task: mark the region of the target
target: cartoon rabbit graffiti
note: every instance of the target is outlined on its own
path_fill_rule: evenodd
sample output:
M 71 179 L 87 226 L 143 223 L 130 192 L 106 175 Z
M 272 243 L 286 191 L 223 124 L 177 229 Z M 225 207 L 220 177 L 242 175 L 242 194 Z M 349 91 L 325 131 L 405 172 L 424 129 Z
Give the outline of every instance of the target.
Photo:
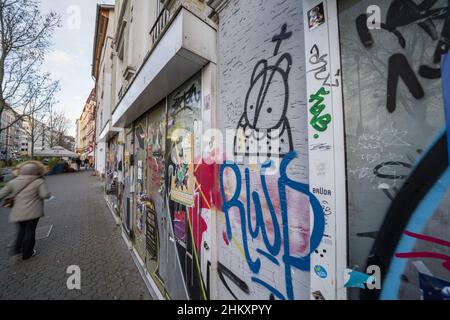
M 292 65 L 292 56 L 288 53 L 283 53 L 274 65 L 269 65 L 268 60 L 264 59 L 260 60 L 255 66 L 251 77 L 249 89 L 246 96 L 244 112 L 239 122 L 234 143 L 234 155 L 237 157 L 258 157 L 263 162 L 273 157 L 283 158 L 293 150 L 293 142 L 290 124 L 286 115 L 289 105 L 289 87 L 288 80 Z M 283 26 L 280 34 L 273 37 L 272 42 L 277 43 L 273 55 L 277 57 L 282 41 L 291 37 L 292 32 L 287 32 L 287 24 Z

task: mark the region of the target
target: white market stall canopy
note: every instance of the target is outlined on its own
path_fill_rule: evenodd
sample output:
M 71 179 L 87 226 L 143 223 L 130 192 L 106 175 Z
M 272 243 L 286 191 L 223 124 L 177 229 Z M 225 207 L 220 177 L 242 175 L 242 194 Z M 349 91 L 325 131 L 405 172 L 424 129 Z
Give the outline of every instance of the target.
M 38 151 L 34 154 L 37 156 L 48 157 L 66 157 L 77 158 L 78 156 L 77 154 L 62 147 L 58 146 L 57 146 L 50 149 L 46 149 L 42 151 Z

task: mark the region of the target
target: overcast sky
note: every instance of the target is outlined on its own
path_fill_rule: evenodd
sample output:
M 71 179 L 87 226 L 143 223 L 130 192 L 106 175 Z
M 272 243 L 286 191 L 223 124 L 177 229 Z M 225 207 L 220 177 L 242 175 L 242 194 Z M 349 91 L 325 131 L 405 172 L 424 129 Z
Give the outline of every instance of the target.
M 66 115 L 71 121 L 70 135 L 75 136 L 75 122 L 80 116 L 90 92 L 94 87 L 94 82 L 91 75 L 93 37 L 94 35 L 96 7 L 97 3 L 106 3 L 113 4 L 114 0 L 97 1 L 93 0 L 41 0 L 43 13 L 48 12 L 51 10 L 61 15 L 62 19 L 62 27 L 56 30 L 53 39 L 53 44 L 44 64 L 43 71 L 49 71 L 52 75 L 53 79 L 60 80 L 61 90 L 56 97 L 59 102 L 57 108 L 65 111 Z

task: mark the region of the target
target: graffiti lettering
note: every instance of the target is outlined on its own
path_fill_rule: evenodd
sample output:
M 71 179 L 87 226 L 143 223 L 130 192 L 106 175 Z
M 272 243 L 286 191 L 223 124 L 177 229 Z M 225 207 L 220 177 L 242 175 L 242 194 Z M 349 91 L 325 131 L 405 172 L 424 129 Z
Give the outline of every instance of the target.
M 398 179 L 405 179 L 409 176 L 407 174 L 401 175 L 395 174 L 397 173 L 391 174 L 386 174 L 381 172 L 382 169 L 386 167 L 395 166 L 399 166 L 410 169 L 413 167 L 412 165 L 404 162 L 395 162 L 391 161 L 393 162 L 385 162 L 381 164 L 374 168 L 374 174 L 380 178 L 387 179 L 397 180 Z
M 179 108 L 183 109 L 186 108 L 190 108 L 198 104 L 201 100 L 201 91 L 196 87 L 195 83 L 186 91 L 184 91 L 180 94 L 173 98 L 173 104 L 172 108 L 176 109 L 177 112 L 180 112 Z
M 313 116 L 312 120 L 310 122 L 311 126 L 316 130 L 320 132 L 325 132 L 327 129 L 329 124 L 331 123 L 332 117 L 330 114 L 322 114 L 326 107 L 323 103 L 324 99 L 324 96 L 328 95 L 330 92 L 325 90 L 323 87 L 315 94 L 311 95 L 309 102 L 314 104 L 309 111 Z M 317 134 L 313 137 L 317 139 L 319 137 Z
M 332 149 L 332 146 L 325 143 L 323 143 L 319 144 L 311 145 L 310 151 L 314 151 L 318 150 L 319 151 L 327 151 Z
M 438 253 L 432 252 L 410 252 L 406 253 L 396 253 L 394 257 L 401 258 L 428 258 L 435 259 L 444 260 L 442 266 L 450 272 L 450 256 Z M 424 235 L 415 233 L 409 231 L 405 231 L 404 234 L 411 237 L 428 242 L 440 245 L 447 247 L 450 247 L 450 242 L 442 240 L 437 238 Z
M 240 290 L 248 295 L 250 294 L 250 290 L 247 284 L 236 275 L 230 270 L 222 264 L 219 261 L 218 265 L 218 269 L 217 270 L 220 281 L 221 280 L 225 287 L 233 297 L 237 300 L 238 300 L 237 296 L 233 292 L 225 279 L 225 277 L 229 278 Z
M 321 55 L 318 47 L 315 44 L 310 51 L 311 56 L 309 60 L 310 64 L 315 67 L 306 73 L 314 72 L 314 76 L 316 80 L 323 81 L 322 84 L 323 86 L 334 87 L 339 87 L 339 79 L 334 79 L 334 83 L 330 82 L 331 73 L 328 71 L 327 73 L 328 62 L 327 58 L 328 54 Z M 340 76 L 340 70 L 338 70 L 335 76 L 338 77 Z
M 358 139 L 358 143 L 354 146 L 350 146 L 350 149 L 354 152 L 364 150 L 362 151 L 367 151 L 378 150 L 382 153 L 385 153 L 385 149 L 392 146 L 399 147 L 407 147 L 412 145 L 410 143 L 406 142 L 404 138 L 408 135 L 409 132 L 395 128 L 393 122 L 389 126 L 377 133 L 371 134 L 365 133 L 361 135 Z M 389 153 L 390 156 L 397 158 L 399 157 L 398 155 L 393 153 Z
M 389 64 L 387 94 L 387 108 L 388 112 L 392 113 L 396 110 L 397 94 L 398 82 L 400 78 L 402 79 L 414 98 L 419 99 L 423 98 L 425 94 L 422 86 L 417 78 L 408 61 L 405 55 L 401 54 L 395 54 L 389 58 Z
M 242 177 L 239 167 L 233 163 L 227 163 L 222 166 L 220 172 L 220 187 L 223 203 L 222 208 L 226 222 L 226 235 L 229 242 L 233 239 L 233 232 L 230 217 L 230 211 L 233 207 L 239 211 L 241 230 L 241 237 L 246 260 L 251 272 L 257 276 L 261 268 L 261 262 L 259 258 L 253 259 L 250 254 L 248 242 L 261 235 L 265 248 L 256 250 L 275 264 L 279 264 L 279 254 L 283 254 L 281 258 L 284 264 L 286 293 L 285 295 L 264 281 L 256 277 L 252 277 L 252 281 L 264 287 L 279 299 L 294 299 L 292 276 L 292 267 L 307 272 L 310 268 L 310 254 L 302 257 L 292 256 L 290 247 L 289 234 L 289 215 L 287 203 L 287 192 L 288 188 L 308 196 L 313 210 L 314 218 L 314 225 L 310 239 L 310 248 L 309 253 L 313 252 L 319 245 L 323 235 L 325 222 L 322 206 L 315 196 L 310 192 L 308 185 L 291 180 L 287 174 L 287 167 L 296 156 L 296 152 L 291 152 L 282 161 L 280 167 L 280 176 L 278 180 L 278 188 L 280 203 L 281 224 L 280 224 L 267 187 L 265 172 L 271 165 L 270 160 L 262 166 L 260 178 L 264 196 L 269 208 L 271 225 L 270 227 L 273 231 L 272 241 L 270 241 L 263 215 L 260 195 L 256 192 L 251 193 L 251 186 L 249 170 L 245 169 L 245 183 L 247 198 L 247 205 L 240 201 Z M 224 176 L 227 169 L 231 170 L 237 182 L 235 191 L 231 199 L 226 198 L 224 183 Z M 255 207 L 256 221 L 255 227 L 252 224 L 252 220 L 250 216 L 251 199 Z
M 290 38 L 292 34 L 292 32 L 287 32 L 287 24 L 284 24 L 282 27 L 281 33 L 279 35 L 275 35 L 271 41 L 276 43 L 276 46 L 274 52 L 274 56 L 276 56 L 279 52 L 279 51 L 282 41 L 286 40 Z

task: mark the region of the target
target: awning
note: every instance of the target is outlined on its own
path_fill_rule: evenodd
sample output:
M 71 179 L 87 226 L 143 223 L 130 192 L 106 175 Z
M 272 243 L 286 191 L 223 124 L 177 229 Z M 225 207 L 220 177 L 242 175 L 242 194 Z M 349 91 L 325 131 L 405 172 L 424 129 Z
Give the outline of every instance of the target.
M 124 128 L 142 115 L 198 72 L 209 62 L 217 63 L 216 42 L 216 32 L 213 28 L 186 9 L 182 8 L 162 37 L 135 77 L 133 81 L 114 111 L 111 120 L 111 127 Z
M 36 157 L 37 156 L 48 157 L 64 157 L 77 158 L 78 156 L 77 154 L 62 147 L 58 146 L 57 146 L 50 149 L 42 150 L 44 151 L 39 151 L 35 152 Z

